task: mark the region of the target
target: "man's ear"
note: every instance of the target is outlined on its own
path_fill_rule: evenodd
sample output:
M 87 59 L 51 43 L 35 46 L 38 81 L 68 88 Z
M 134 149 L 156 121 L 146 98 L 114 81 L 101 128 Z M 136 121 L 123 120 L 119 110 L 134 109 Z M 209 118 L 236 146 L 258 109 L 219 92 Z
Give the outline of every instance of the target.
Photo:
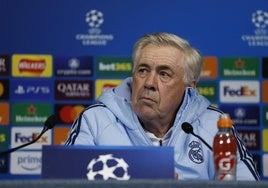
M 193 88 L 196 88 L 196 84 L 197 84 L 196 80 L 195 80 L 191 82 L 189 86 Z

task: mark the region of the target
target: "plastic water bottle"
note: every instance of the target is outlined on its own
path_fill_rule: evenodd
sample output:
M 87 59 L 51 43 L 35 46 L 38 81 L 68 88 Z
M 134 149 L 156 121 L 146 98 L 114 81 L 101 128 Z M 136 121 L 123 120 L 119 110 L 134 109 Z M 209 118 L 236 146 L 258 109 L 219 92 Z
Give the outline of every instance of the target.
M 232 180 L 236 180 L 236 164 L 237 156 L 236 154 L 237 150 L 237 146 L 235 136 L 233 135 L 232 128 L 232 120 L 231 120 L 229 115 L 227 114 L 221 114 L 217 123 L 218 129 L 218 131 L 214 138 L 213 149 L 214 158 L 215 170 L 215 180 L 221 180 L 225 181 Z

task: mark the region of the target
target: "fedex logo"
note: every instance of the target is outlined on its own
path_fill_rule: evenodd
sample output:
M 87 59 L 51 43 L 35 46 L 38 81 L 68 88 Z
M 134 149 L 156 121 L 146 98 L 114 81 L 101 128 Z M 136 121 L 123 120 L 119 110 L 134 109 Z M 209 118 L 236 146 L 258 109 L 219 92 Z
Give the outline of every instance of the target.
M 227 95 L 232 96 L 256 96 L 256 90 L 252 90 L 247 86 L 241 86 L 240 88 L 236 89 L 232 89 L 231 87 L 227 86 L 226 85 L 223 89 L 224 95 L 227 96 Z
M 24 143 L 30 142 L 34 140 L 38 137 L 39 133 L 32 133 L 32 135 L 26 136 L 20 133 L 15 133 L 15 142 L 19 142 Z M 47 143 L 47 137 L 41 137 L 40 139 L 35 142 L 37 143 Z
M 36 127 L 13 127 L 11 131 L 11 145 L 12 147 L 16 147 L 23 144 L 30 142 L 37 138 L 41 131 L 41 126 L 40 128 Z M 40 139 L 33 144 L 27 146 L 27 149 L 41 149 L 42 147 L 42 145 L 49 145 L 52 143 L 51 139 L 52 141 L 51 131 L 47 131 Z
M 228 103 L 238 103 L 236 102 L 245 103 L 258 103 L 260 100 L 260 83 L 257 81 L 246 81 L 242 80 L 240 81 L 221 81 L 220 84 L 220 101 L 224 103 L 224 102 Z

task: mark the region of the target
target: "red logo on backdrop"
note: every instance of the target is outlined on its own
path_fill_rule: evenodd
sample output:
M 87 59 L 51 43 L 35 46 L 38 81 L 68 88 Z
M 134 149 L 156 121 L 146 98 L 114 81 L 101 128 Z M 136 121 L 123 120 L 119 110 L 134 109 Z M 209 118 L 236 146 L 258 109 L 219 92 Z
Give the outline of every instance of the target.
M 110 88 L 116 87 L 117 85 L 118 84 L 107 83 L 103 85 L 102 91 L 104 91 Z
M 39 73 L 39 74 L 43 72 L 45 70 L 46 66 L 46 64 L 45 59 L 35 60 L 23 58 L 24 59 L 21 59 L 18 66 L 19 66 L 19 70 L 21 73 L 24 72 L 30 72 Z
M 219 178 L 221 179 L 224 179 L 225 178 L 225 174 L 227 174 L 231 171 L 235 171 L 236 157 L 235 155 L 229 155 L 224 154 L 216 156 L 215 160 L 215 164 L 217 164 L 216 167 L 216 171 L 221 172 L 219 173 L 223 175 Z
M 64 123 L 69 124 L 74 122 L 75 120 L 83 110 L 84 110 L 85 106 L 80 104 L 69 104 L 61 105 L 63 104 L 59 104 L 55 105 L 55 111 L 60 119 L 61 123 Z

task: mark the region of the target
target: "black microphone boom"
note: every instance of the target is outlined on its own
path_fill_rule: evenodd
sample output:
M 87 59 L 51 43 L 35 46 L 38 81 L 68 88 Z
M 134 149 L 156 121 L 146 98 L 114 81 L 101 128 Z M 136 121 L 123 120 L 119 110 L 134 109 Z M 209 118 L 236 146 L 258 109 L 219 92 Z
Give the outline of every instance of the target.
M 27 146 L 34 143 L 41 138 L 41 137 L 47 130 L 51 129 L 57 124 L 58 120 L 58 119 L 56 115 L 52 115 L 48 117 L 44 124 L 43 130 L 41 132 L 35 139 L 30 142 L 27 143 L 11 149 L 5 151 L 0 153 L 0 157 L 3 156 L 4 156 L 15 151 L 19 149 Z
M 182 126 L 181 126 L 184 132 L 188 134 L 189 134 L 189 133 L 198 138 L 212 151 L 213 151 L 212 147 L 201 137 L 198 135 L 197 135 L 193 132 L 193 128 L 192 125 L 187 122 L 182 123 Z

